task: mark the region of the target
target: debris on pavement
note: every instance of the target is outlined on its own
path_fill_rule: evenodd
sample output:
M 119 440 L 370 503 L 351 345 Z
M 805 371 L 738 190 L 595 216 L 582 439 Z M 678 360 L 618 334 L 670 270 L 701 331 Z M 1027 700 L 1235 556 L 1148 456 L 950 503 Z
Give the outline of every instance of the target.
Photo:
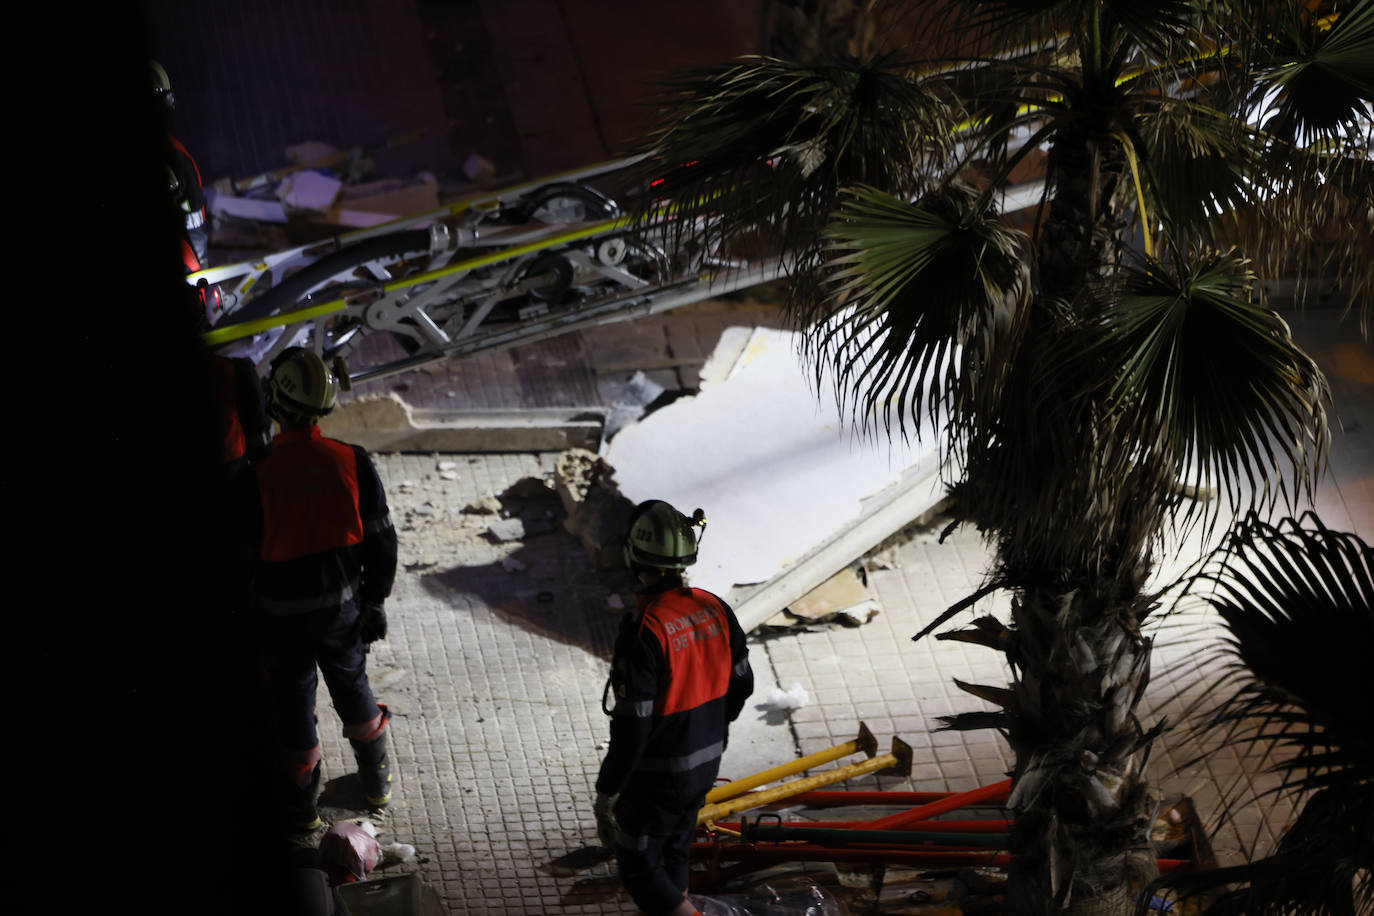
M 487 530 L 490 537 L 497 542 L 521 541 L 526 535 L 525 525 L 520 518 L 502 518 L 491 523 Z
M 844 569 L 766 621 L 764 626 L 773 630 L 834 624 L 846 627 L 857 627 L 872 620 L 880 611 L 878 602 L 869 592 L 866 585 L 866 572 L 861 565 Z
M 567 516 L 563 523 L 564 528 L 581 541 L 602 580 L 615 590 L 634 585 L 624 564 L 622 552 L 623 538 L 633 505 L 619 490 L 615 482 L 613 468 L 597 455 L 585 449 L 570 449 L 560 454 L 555 467 L 555 488 Z

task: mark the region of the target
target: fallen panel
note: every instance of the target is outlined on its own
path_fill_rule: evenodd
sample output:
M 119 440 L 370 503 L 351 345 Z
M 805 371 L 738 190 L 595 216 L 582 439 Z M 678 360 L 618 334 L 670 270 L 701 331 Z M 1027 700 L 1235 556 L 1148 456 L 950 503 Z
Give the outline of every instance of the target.
M 727 377 L 694 397 L 680 399 L 621 431 L 611 442 L 605 459 L 613 466 L 620 491 L 633 502 L 651 498 L 666 499 L 686 514 L 702 507 L 709 521 L 690 578 L 694 585 L 749 601 L 740 622 L 750 629 L 816 586 L 877 543 L 938 503 L 945 495 L 934 479 L 936 459 L 932 428 L 924 427 L 920 443 L 861 437 L 841 420 L 833 395 L 826 387 L 818 395 L 810 368 L 798 357 L 798 334 L 756 328 Z M 784 588 L 766 588 L 776 580 L 784 583 Z M 741 591 L 736 586 L 764 586 Z

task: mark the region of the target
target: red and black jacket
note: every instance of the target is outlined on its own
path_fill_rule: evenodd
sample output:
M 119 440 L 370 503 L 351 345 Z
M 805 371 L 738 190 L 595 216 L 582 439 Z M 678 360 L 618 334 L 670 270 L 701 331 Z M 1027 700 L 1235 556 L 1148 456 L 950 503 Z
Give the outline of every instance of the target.
M 246 479 L 240 501 L 247 518 L 243 529 L 254 551 L 253 594 L 259 609 L 270 615 L 289 615 L 338 608 L 355 601 L 380 602 L 390 595 L 397 563 L 397 541 L 380 478 L 365 449 L 324 437 L 317 426 L 279 433 L 273 440 L 271 452 L 242 476 Z
M 174 136 L 169 133 L 168 137 L 172 150 L 172 167 L 180 186 L 178 202 L 185 214 L 185 229 L 194 229 L 202 227 L 206 221 L 206 206 L 207 202 L 198 165 L 184 145 Z
M 245 358 L 232 358 L 210 353 L 208 361 L 214 395 L 215 429 L 225 472 L 231 473 L 265 456 L 271 447 L 270 421 L 267 415 L 261 382 L 251 361 Z
M 736 719 L 754 688 L 745 636 L 728 604 L 705 590 L 688 588 L 678 579 L 638 598 L 639 614 L 626 615 L 617 638 L 611 676 L 616 701 L 611 713 L 611 742 L 596 783 L 597 792 L 621 795 L 616 815 L 625 821 L 621 812 L 632 813 L 636 821 L 648 829 L 666 826 L 697 806 L 713 784 L 727 740 L 729 723 Z

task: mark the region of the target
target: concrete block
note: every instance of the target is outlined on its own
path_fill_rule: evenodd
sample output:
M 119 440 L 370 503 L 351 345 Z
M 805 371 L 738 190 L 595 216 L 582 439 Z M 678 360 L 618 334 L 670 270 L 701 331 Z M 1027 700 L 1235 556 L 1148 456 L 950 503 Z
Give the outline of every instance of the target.
M 518 541 L 523 539 L 526 533 L 523 521 L 518 518 L 505 518 L 492 522 L 488 528 L 488 532 L 492 538 L 499 542 Z
M 595 447 L 601 437 L 601 422 L 587 417 L 587 413 L 556 410 L 489 411 L 443 411 L 412 408 L 393 393 L 358 396 L 340 406 L 320 423 L 324 434 L 380 452 L 505 453 L 558 452 L 571 448 Z

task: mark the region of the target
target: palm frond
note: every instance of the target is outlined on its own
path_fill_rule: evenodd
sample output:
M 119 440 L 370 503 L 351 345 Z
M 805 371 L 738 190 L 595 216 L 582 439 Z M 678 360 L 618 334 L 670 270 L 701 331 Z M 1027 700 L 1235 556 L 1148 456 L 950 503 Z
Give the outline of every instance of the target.
M 1137 114 L 1137 131 L 1141 141 L 1136 150 L 1145 172 L 1150 221 L 1164 223 L 1171 234 L 1181 238 L 1197 237 L 1210 242 L 1217 217 L 1249 206 L 1258 199 L 1252 179 L 1263 161 L 1264 143 L 1257 133 L 1223 112 L 1196 102 L 1156 96 L 1141 106 Z
M 1374 97 L 1374 2 L 1362 0 L 1342 12 L 1331 27 L 1296 5 L 1278 5 L 1280 16 L 1269 22 L 1270 32 L 1254 43 L 1250 56 L 1256 73 L 1247 101 L 1258 111 L 1262 129 L 1281 144 L 1297 147 L 1320 145 L 1344 135 L 1351 124 L 1371 116 L 1371 101 Z
M 1228 236 L 1252 259 L 1265 278 L 1296 277 L 1300 302 L 1322 279 L 1338 284 L 1350 307 L 1359 307 L 1366 337 L 1371 311 L 1374 307 L 1374 166 L 1367 151 L 1374 146 L 1367 137 L 1362 152 L 1357 146 L 1321 152 L 1290 150 L 1285 167 L 1267 172 L 1272 190 L 1264 200 L 1237 213 L 1227 228 Z
M 1172 889 L 1186 896 L 1239 880 L 1245 884 L 1224 894 L 1209 912 L 1286 913 L 1332 913 L 1368 911 L 1374 900 L 1374 758 L 1374 671 L 1368 663 L 1374 648 L 1374 551 L 1356 535 L 1328 530 L 1313 513 L 1271 525 L 1252 513 L 1240 522 L 1190 585 L 1212 585 L 1207 601 L 1220 616 L 1231 636 L 1216 655 L 1224 674 L 1209 695 L 1198 731 L 1222 731 L 1222 744 L 1288 752 L 1276 766 L 1285 779 L 1275 790 L 1307 796 L 1306 804 L 1273 855 L 1229 873 L 1164 879 L 1153 890 Z
M 680 251 L 690 242 L 722 258 L 782 255 L 783 265 L 794 280 L 803 280 L 818 265 L 822 231 L 845 186 L 862 182 L 907 198 L 924 189 L 947 155 L 956 115 L 938 93 L 939 83 L 924 84 L 912 79 L 894 59 L 887 56 L 869 65 L 851 61 L 828 65 L 805 66 L 769 58 L 749 58 L 737 64 L 697 71 L 670 85 L 662 104 L 662 127 L 651 139 L 653 154 L 642 167 L 651 189 L 640 210 L 641 218 L 668 221 L 671 247 Z M 794 301 L 804 301 L 806 287 L 794 290 Z
M 1025 44 L 1080 31 L 1093 33 L 1103 45 L 1110 41 L 1114 32 L 1134 44 L 1157 52 L 1174 45 L 1178 35 L 1196 15 L 1196 4 L 1187 0 L 963 0 L 955 5 L 963 11 L 968 20 L 967 25 L 975 34 L 988 36 L 1004 44 L 1009 36 Z
M 1109 395 L 1126 412 L 1123 430 L 1142 445 L 1162 444 L 1175 461 L 1184 482 L 1202 489 L 1216 485 L 1225 492 L 1232 507 L 1274 504 L 1283 488 L 1272 489 L 1268 481 L 1285 475 L 1284 459 L 1292 465 L 1294 491 L 1308 492 L 1324 462 L 1329 436 L 1325 411 L 1330 392 L 1316 364 L 1294 344 L 1285 323 L 1275 314 L 1247 297 L 1252 278 L 1246 265 L 1232 256 L 1211 251 L 1170 267 L 1154 260 L 1128 272 L 1124 293 L 1105 309 L 1090 331 L 1089 352 L 1105 353 L 1120 369 Z
M 1002 367 L 1009 363 L 1019 322 L 1030 293 L 1024 234 L 998 223 L 992 214 L 976 209 L 976 192 L 957 184 L 927 195 L 914 205 L 872 188 L 858 188 L 848 196 L 828 230 L 829 295 L 821 304 L 829 312 L 815 316 L 820 326 L 808 342 L 820 365 L 829 367 L 842 404 L 850 405 L 861 428 L 880 424 L 885 431 L 919 434 L 923 420 L 948 420 L 955 438 L 976 418 L 976 402 L 996 398 Z
M 1002 401 L 986 412 L 966 452 L 966 474 L 959 496 L 983 530 L 996 532 L 999 576 L 1018 587 L 1085 589 L 1122 607 L 1133 606 L 1149 568 L 1172 496 L 1173 465 L 1159 449 L 1120 433 L 1100 396 L 1115 374 L 1110 361 L 1075 344 L 1082 336 L 1069 330 L 1046 337 L 1032 316 L 1032 330 L 1021 343 L 1017 361 L 1003 387 Z
M 1368 701 L 1374 691 L 1368 660 L 1374 652 L 1374 551 L 1355 535 L 1329 531 L 1309 512 L 1307 528 L 1292 518 L 1275 527 L 1250 516 L 1233 534 L 1224 565 L 1204 574 L 1217 588 L 1208 601 L 1221 616 L 1234 640 L 1233 655 L 1243 666 L 1242 684 L 1218 712 L 1242 720 L 1261 714 L 1275 721 L 1256 738 L 1268 744 L 1282 743 L 1298 751 L 1280 766 L 1319 783 L 1335 763 L 1351 778 L 1374 779 L 1374 708 Z M 1297 716 L 1280 715 L 1295 708 Z

